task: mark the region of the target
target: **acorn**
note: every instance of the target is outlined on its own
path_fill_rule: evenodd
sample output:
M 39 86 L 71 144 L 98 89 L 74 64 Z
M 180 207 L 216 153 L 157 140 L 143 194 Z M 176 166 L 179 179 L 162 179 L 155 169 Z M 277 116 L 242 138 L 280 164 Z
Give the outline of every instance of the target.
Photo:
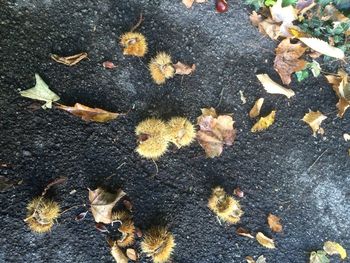
M 142 252 L 146 254 L 147 256 L 152 257 L 154 263 L 163 263 L 167 262 L 170 258 L 176 244 L 173 235 L 165 227 L 161 227 L 153 227 L 146 232 L 143 239 L 141 243 L 141 248 Z
M 148 49 L 147 41 L 144 35 L 140 33 L 136 32 L 126 32 L 128 33 L 124 33 L 121 37 L 120 43 L 123 47 L 123 54 L 133 56 L 142 57 L 147 53 Z
M 120 210 L 113 213 L 112 217 L 112 221 L 119 221 L 121 225 L 118 229 L 118 231 L 122 233 L 122 237 L 118 240 L 116 241 L 118 246 L 121 247 L 125 247 L 133 245 L 135 241 L 135 228 L 133 220 L 131 215 L 128 211 L 124 210 Z
M 24 220 L 28 225 L 31 230 L 38 233 L 42 233 L 50 231 L 60 214 L 60 208 L 59 204 L 49 199 L 42 197 L 35 197 L 27 206 L 27 218 Z
M 165 123 L 161 120 L 154 118 L 150 118 L 145 120 L 138 124 L 135 130 L 136 135 L 138 138 L 138 145 L 136 150 L 142 157 L 155 160 L 162 156 L 166 151 L 168 147 L 169 143 L 169 139 L 167 127 Z
M 196 133 L 195 129 L 193 125 L 187 118 L 181 117 L 174 117 L 172 118 L 171 118 L 167 125 L 169 125 L 168 126 L 170 141 L 171 142 L 173 143 L 179 148 L 190 145 L 193 141 L 196 135 Z
M 216 8 L 217 12 L 222 13 L 227 12 L 228 10 L 228 4 L 226 0 L 216 0 Z
M 209 209 L 213 211 L 221 220 L 230 224 L 235 224 L 239 222 L 241 217 L 243 214 L 243 212 L 240 205 L 238 201 L 231 196 L 230 196 L 225 192 L 223 188 L 219 187 L 217 187 L 212 190 L 212 194 L 208 201 L 208 205 Z
M 149 64 L 149 68 L 151 76 L 155 83 L 159 85 L 163 84 L 167 81 L 165 80 L 171 78 L 175 75 L 175 70 L 172 63 L 170 55 L 164 52 L 161 52 L 156 55 L 156 57 L 152 58 Z

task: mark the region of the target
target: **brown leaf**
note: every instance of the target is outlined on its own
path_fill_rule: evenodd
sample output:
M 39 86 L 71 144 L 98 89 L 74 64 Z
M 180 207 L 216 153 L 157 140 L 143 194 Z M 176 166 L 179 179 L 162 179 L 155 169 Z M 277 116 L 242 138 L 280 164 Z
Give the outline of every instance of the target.
M 250 256 L 248 256 L 244 259 L 246 259 L 247 263 L 256 263 L 255 260 Z
M 93 191 L 89 189 L 89 199 L 91 206 L 91 210 L 96 223 L 101 223 L 110 224 L 112 221 L 112 210 L 114 206 L 122 197 L 126 195 L 125 191 L 119 190 L 118 189 L 117 193 L 110 193 L 106 191 L 105 191 L 101 188 L 97 188 L 97 189 Z
M 258 27 L 261 22 L 263 21 L 263 17 L 255 11 L 253 11 L 251 15 L 249 17 L 252 24 L 256 27 Z
M 291 74 L 295 72 L 299 71 L 305 68 L 308 63 L 304 60 L 299 58 L 305 53 L 306 49 L 301 43 L 291 44 L 289 37 L 280 43 L 276 49 L 276 56 L 274 62 L 274 69 L 277 71 L 281 78 L 283 83 L 287 85 L 291 82 Z
M 113 69 L 117 67 L 113 62 L 109 61 L 106 61 L 102 63 L 103 67 L 107 69 Z
M 272 18 L 268 18 L 260 22 L 258 26 L 259 32 L 268 36 L 272 39 L 275 40 L 277 40 L 281 34 L 280 29 L 280 23 L 276 23 Z
M 84 220 L 86 216 L 89 211 L 84 211 L 86 212 L 83 212 L 79 214 L 75 217 L 75 221 L 80 221 Z
M 51 182 L 47 185 L 42 193 L 42 196 L 44 196 L 50 188 L 54 186 L 54 185 L 61 184 L 67 181 L 67 177 L 60 177 L 58 178 L 57 178 Z
M 104 233 L 109 233 L 109 232 L 105 225 L 101 223 L 95 223 L 95 227 L 99 232 Z
M 233 192 L 235 196 L 236 195 L 238 197 L 243 198 L 244 196 L 244 192 L 238 187 L 236 188 L 235 188 Z
M 344 114 L 347 109 L 350 105 L 350 85 L 348 82 L 348 76 L 345 71 L 341 70 L 339 70 L 337 75 L 336 76 L 332 75 L 326 75 L 326 77 L 329 83 L 332 84 L 333 89 L 338 97 L 339 100 L 336 106 L 337 106 L 338 110 L 338 116 L 342 118 Z
M 187 8 L 191 8 L 194 2 L 199 3 L 203 3 L 207 1 L 205 0 L 182 0 L 182 2 Z
M 330 20 L 333 22 L 331 23 L 338 22 L 346 23 L 350 22 L 350 18 L 347 17 L 343 14 L 336 8 L 331 4 L 330 4 L 326 6 L 325 7 L 323 11 L 324 16 L 321 17 L 321 20 L 326 21 Z
M 127 200 L 124 200 L 123 203 L 127 210 L 130 210 L 128 211 L 132 212 L 133 206 L 131 202 Z
M 118 246 L 119 245 L 115 244 L 111 247 L 111 253 L 113 257 L 117 263 L 128 263 L 128 259 L 123 252 Z
M 138 258 L 137 251 L 136 253 L 135 249 L 129 248 L 126 250 L 127 257 L 131 260 L 136 261 Z
M 236 230 L 236 234 L 246 237 L 253 239 L 254 239 L 254 236 L 250 234 L 251 233 L 247 230 L 241 227 L 240 227 Z
M 270 249 L 274 249 L 275 247 L 274 241 L 271 239 L 265 236 L 262 232 L 258 232 L 256 235 L 256 238 L 259 243 L 260 244 L 265 247 Z
M 175 74 L 182 75 L 188 75 L 193 73 L 196 68 L 195 64 L 192 64 L 192 66 L 187 65 L 180 62 L 175 63 L 177 64 L 173 64 L 173 66 L 175 69 Z
M 76 65 L 78 63 L 82 60 L 86 58 L 88 56 L 86 52 L 83 52 L 75 55 L 64 57 L 58 56 L 60 55 L 52 54 L 51 57 L 52 59 L 57 62 L 60 63 L 70 66 Z
M 270 227 L 272 231 L 277 232 L 282 232 L 283 227 L 282 226 L 280 222 L 280 218 L 272 214 L 269 214 L 268 218 L 267 218 L 269 226 Z
M 61 104 L 57 106 L 60 109 L 67 111 L 76 116 L 80 117 L 85 121 L 106 122 L 117 118 L 117 117 L 122 114 L 110 112 L 97 108 L 91 108 L 78 103 L 77 103 L 73 106 L 75 107 L 66 106 Z
M 250 111 L 249 114 L 250 118 L 254 118 L 258 116 L 259 116 L 261 108 L 263 104 L 264 100 L 264 98 L 259 98 L 255 103 L 253 107 Z
M 225 115 L 219 115 L 218 118 L 214 108 L 208 109 L 202 109 L 202 116 L 198 117 L 197 122 L 201 129 L 197 133 L 197 139 L 204 150 L 205 150 L 207 157 L 213 158 L 214 157 L 220 156 L 223 150 L 223 145 L 232 145 L 236 134 L 235 128 L 234 130 L 233 126 L 234 122 L 231 116 Z
M 140 238 L 144 235 L 143 234 L 140 228 L 136 227 L 135 230 L 136 235 L 139 239 Z
M 313 132 L 313 136 L 316 136 L 316 133 L 321 129 L 320 126 L 323 120 L 327 119 L 325 118 L 328 118 L 319 111 L 316 112 L 309 110 L 309 113 L 306 113 L 303 118 L 302 120 L 308 124 L 311 128 Z

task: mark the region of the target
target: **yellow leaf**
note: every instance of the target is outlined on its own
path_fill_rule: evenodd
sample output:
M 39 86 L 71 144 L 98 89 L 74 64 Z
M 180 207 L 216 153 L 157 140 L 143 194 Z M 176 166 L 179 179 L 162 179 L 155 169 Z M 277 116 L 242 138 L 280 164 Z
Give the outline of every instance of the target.
M 275 116 L 276 112 L 274 109 L 270 114 L 265 117 L 261 117 L 254 125 L 251 129 L 251 132 L 257 132 L 265 130 L 274 123 L 275 119 Z
M 316 133 L 321 130 L 320 126 L 323 120 L 327 119 L 325 118 L 328 118 L 319 111 L 316 112 L 309 110 L 309 113 L 306 113 L 303 118 L 302 120 L 308 124 L 311 128 L 313 132 L 313 136 L 316 136 Z
M 345 58 L 345 54 L 344 53 L 341 49 L 334 47 L 330 45 L 326 42 L 320 39 L 314 38 L 308 38 L 303 37 L 299 38 L 299 40 L 312 49 L 322 54 L 332 57 L 340 59 L 344 59 Z
M 289 98 L 295 95 L 294 91 L 290 89 L 288 89 L 280 85 L 275 82 L 266 74 L 260 74 L 256 75 L 259 80 L 264 87 L 264 88 L 268 93 L 273 94 L 280 94 L 284 95 L 288 98 Z
M 274 249 L 275 247 L 274 241 L 271 239 L 265 236 L 262 232 L 258 232 L 256 235 L 256 238 L 259 243 L 260 244 L 265 247 L 270 249 Z
M 329 255 L 333 255 L 338 254 L 340 255 L 341 259 L 345 259 L 347 257 L 347 253 L 345 249 L 338 243 L 329 241 L 326 241 L 323 248 L 325 252 Z
M 259 98 L 255 103 L 253 107 L 250 111 L 249 114 L 250 118 L 254 118 L 258 116 L 260 113 L 260 111 L 264 101 L 264 98 Z
M 67 111 L 76 116 L 80 117 L 85 121 L 106 122 L 117 118 L 120 114 L 118 113 L 109 112 L 98 108 L 91 108 L 87 106 L 77 103 L 73 106 L 75 107 L 66 106 L 61 104 L 57 107 L 60 109 Z
M 51 57 L 52 59 L 57 62 L 68 66 L 72 66 L 75 65 L 88 56 L 86 52 L 83 52 L 75 55 L 64 57 L 55 54 L 51 55 Z
M 45 101 L 46 103 L 41 107 L 44 109 L 48 108 L 52 108 L 52 102 L 59 101 L 60 97 L 49 89 L 48 85 L 44 82 L 38 74 L 35 74 L 36 84 L 34 87 L 20 92 L 21 96 L 36 100 Z
M 282 226 L 280 222 L 280 218 L 272 214 L 269 214 L 268 218 L 268 222 L 269 226 L 270 227 L 272 231 L 277 232 L 282 232 L 283 227 Z
M 129 248 L 126 250 L 127 257 L 131 260 L 136 261 L 138 258 L 137 251 L 136 253 L 135 249 Z

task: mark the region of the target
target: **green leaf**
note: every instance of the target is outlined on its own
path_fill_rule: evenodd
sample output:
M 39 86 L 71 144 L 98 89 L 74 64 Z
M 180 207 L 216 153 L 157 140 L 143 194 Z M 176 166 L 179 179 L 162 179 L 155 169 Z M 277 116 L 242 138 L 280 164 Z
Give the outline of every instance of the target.
M 320 5 L 325 6 L 333 1 L 331 0 L 319 0 L 317 1 Z
M 313 62 L 308 64 L 308 66 L 314 77 L 318 77 L 320 75 L 321 69 L 320 64 L 316 61 L 314 60 Z
M 282 3 L 282 7 L 287 7 L 285 6 L 293 5 L 294 6 L 296 4 L 297 0 L 283 0 Z
M 262 7 L 264 7 L 264 0 L 245 0 L 245 1 L 247 5 L 251 5 L 254 6 L 255 10 L 257 10 Z
M 276 3 L 276 0 L 265 0 L 265 6 L 269 6 L 267 7 L 272 6 Z
M 46 103 L 41 107 L 44 109 L 48 108 L 52 108 L 52 102 L 57 101 L 61 98 L 58 95 L 51 91 L 47 85 L 41 78 L 38 74 L 35 74 L 36 84 L 34 87 L 20 92 L 21 96 L 36 100 L 45 101 Z
M 330 261 L 326 255 L 327 255 L 325 251 L 321 250 L 320 250 L 316 252 L 315 251 L 311 252 L 310 259 L 309 263 L 330 263 Z
M 307 69 L 306 69 L 296 72 L 295 73 L 296 76 L 298 81 L 300 82 L 304 80 L 309 77 L 309 74 Z

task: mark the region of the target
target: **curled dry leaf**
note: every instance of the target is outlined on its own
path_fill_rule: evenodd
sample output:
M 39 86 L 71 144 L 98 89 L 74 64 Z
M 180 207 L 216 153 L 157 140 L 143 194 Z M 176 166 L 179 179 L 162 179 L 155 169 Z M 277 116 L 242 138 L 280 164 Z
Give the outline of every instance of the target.
M 113 257 L 117 263 L 128 263 L 128 259 L 123 252 L 118 246 L 119 245 L 115 244 L 111 247 L 111 253 Z
M 259 256 L 256 262 L 257 263 L 266 263 L 266 258 L 262 255 L 260 256 Z
M 238 187 L 236 188 L 235 188 L 233 192 L 235 196 L 236 195 L 238 197 L 243 198 L 244 196 L 244 192 Z
M 52 59 L 57 62 L 68 66 L 72 66 L 77 64 L 78 63 L 82 60 L 88 57 L 88 54 L 85 52 L 83 52 L 75 55 L 64 57 L 55 54 L 51 55 L 51 57 Z
M 306 67 L 307 63 L 306 61 L 299 58 L 305 53 L 306 49 L 300 42 L 295 44 L 291 43 L 289 38 L 282 40 L 276 49 L 276 56 L 274 62 L 274 68 L 281 77 L 283 84 L 289 85 L 291 81 L 291 74 L 298 71 L 302 70 Z
M 269 214 L 268 218 L 267 218 L 269 226 L 270 227 L 272 231 L 277 232 L 282 232 L 282 228 L 283 229 L 281 222 L 280 224 L 280 218 L 272 214 Z
M 261 117 L 253 126 L 251 129 L 251 132 L 256 133 L 254 132 L 259 132 L 265 130 L 273 124 L 275 120 L 275 116 L 276 112 L 274 109 L 270 114 L 265 117 Z
M 339 100 L 336 106 L 337 106 L 338 110 L 338 116 L 342 118 L 344 114 L 350 105 L 350 85 L 348 82 L 348 76 L 345 71 L 341 70 L 339 70 L 337 76 L 331 75 L 326 75 L 328 82 L 332 85 L 333 89 L 338 97 Z
M 308 124 L 311 128 L 313 132 L 313 136 L 316 136 L 316 133 L 320 131 L 321 130 L 320 126 L 323 120 L 327 119 L 325 118 L 328 118 L 319 111 L 316 112 L 309 110 L 309 113 L 306 113 L 303 118 L 302 120 Z
M 252 24 L 256 27 L 260 26 L 259 25 L 263 20 L 262 16 L 255 11 L 253 11 L 251 15 L 249 17 Z
M 241 236 L 247 237 L 253 239 L 254 239 L 254 236 L 250 234 L 251 233 L 247 230 L 241 227 L 240 227 L 236 230 L 236 234 L 240 235 Z
M 122 197 L 126 195 L 125 191 L 119 190 L 115 193 L 110 193 L 106 191 L 105 191 L 101 188 L 97 188 L 97 189 L 93 191 L 89 189 L 89 199 L 91 206 L 91 210 L 96 223 L 101 223 L 110 224 L 112 221 L 112 210 L 114 206 Z
M 191 74 L 195 71 L 196 67 L 195 64 L 192 64 L 192 66 L 187 65 L 180 62 L 175 63 L 177 64 L 173 64 L 173 66 L 175 69 L 175 74 L 182 75 L 187 75 Z
M 326 42 L 320 39 L 314 38 L 310 38 L 303 37 L 299 38 L 299 40 L 312 49 L 322 54 L 339 59 L 344 59 L 345 57 L 344 51 L 343 51 L 340 49 L 332 46 Z
M 347 257 L 347 253 L 345 249 L 338 243 L 330 241 L 326 241 L 324 244 L 323 248 L 325 252 L 329 255 L 340 255 L 341 259 L 345 259 Z
M 218 117 L 214 108 L 210 108 L 208 109 L 202 109 L 202 116 L 198 117 L 197 122 L 201 129 L 197 133 L 197 139 L 199 143 L 205 151 L 207 156 L 211 158 L 215 157 L 220 156 L 223 150 L 223 145 L 232 145 L 236 134 L 235 128 L 234 130 L 233 126 L 234 122 L 232 117 L 227 115 L 219 115 Z
M 91 108 L 87 106 L 83 105 L 79 103 L 76 103 L 73 107 L 67 106 L 61 104 L 57 106 L 58 108 L 66 111 L 69 112 L 74 115 L 80 117 L 85 121 L 106 122 L 117 118 L 117 117 L 122 114 L 110 112 L 97 108 Z
M 256 263 L 255 260 L 250 256 L 248 256 L 244 259 L 246 259 L 247 263 Z
M 275 245 L 273 239 L 271 239 L 265 236 L 262 232 L 258 232 L 256 235 L 256 239 L 258 242 L 260 244 L 265 247 L 270 249 L 274 249 L 275 247 Z
M 290 89 L 288 89 L 280 85 L 275 82 L 266 74 L 260 74 L 256 75 L 258 79 L 264 87 L 264 88 L 268 93 L 273 94 L 280 94 L 284 95 L 288 98 L 290 98 L 295 95 L 294 91 Z
M 264 98 L 259 98 L 255 103 L 253 107 L 250 111 L 249 114 L 250 118 L 254 118 L 258 116 L 259 116 L 261 108 L 263 104 L 264 100 Z
M 311 252 L 309 260 L 310 260 L 309 263 L 329 263 L 330 261 L 326 255 L 326 252 L 322 250 L 321 250 L 316 252 L 316 251 Z
M 135 230 L 136 235 L 139 239 L 140 238 L 144 235 L 143 234 L 140 228 L 136 227 Z
M 109 233 L 109 232 L 105 225 L 101 223 L 95 223 L 95 227 L 99 232 L 104 233 Z
M 83 212 L 79 214 L 75 217 L 75 221 L 80 221 L 84 220 L 89 211 L 84 211 L 86 212 Z
M 106 61 L 102 63 L 103 67 L 107 69 L 113 69 L 117 67 L 113 62 L 109 61 Z
M 135 249 L 129 248 L 126 250 L 126 253 L 127 257 L 131 260 L 136 261 L 138 258 L 137 251 L 136 253 Z
M 132 212 L 133 206 L 131 202 L 127 200 L 124 200 L 123 203 L 125 207 L 128 211 Z
M 41 107 L 44 109 L 48 108 L 52 108 L 52 102 L 58 101 L 60 98 L 59 96 L 50 90 L 48 86 L 42 79 L 38 74 L 35 74 L 36 84 L 34 87 L 20 92 L 21 96 L 36 100 L 45 101 L 46 103 Z

